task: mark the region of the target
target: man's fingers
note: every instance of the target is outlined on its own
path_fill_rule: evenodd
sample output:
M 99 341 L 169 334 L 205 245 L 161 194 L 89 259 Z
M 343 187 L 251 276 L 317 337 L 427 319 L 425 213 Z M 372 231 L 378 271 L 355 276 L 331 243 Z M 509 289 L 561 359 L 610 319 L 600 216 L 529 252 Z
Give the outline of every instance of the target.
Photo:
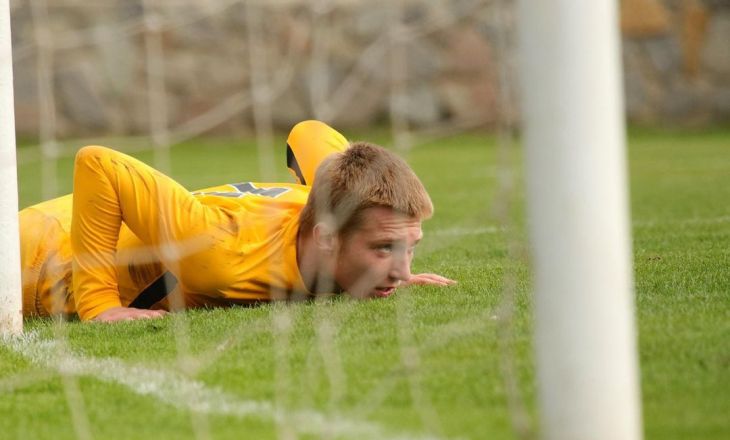
M 421 274 L 411 275 L 411 277 L 406 284 L 411 285 L 432 285 L 447 286 L 451 285 L 456 284 L 456 281 L 444 277 L 437 274 L 427 273 Z
M 143 319 L 147 319 L 160 318 L 164 316 L 165 312 L 166 311 L 158 310 L 142 310 L 143 313 L 139 313 L 139 317 Z M 134 319 L 136 318 L 131 318 Z
M 454 284 L 457 282 L 454 280 L 452 280 L 442 276 L 435 274 L 422 274 L 426 279 L 439 283 L 443 283 L 449 285 Z
M 124 321 L 140 319 L 154 319 L 163 317 L 168 313 L 163 310 L 151 310 L 131 308 L 121 307 L 116 307 L 107 310 L 98 315 L 94 320 L 102 322 L 107 322 Z

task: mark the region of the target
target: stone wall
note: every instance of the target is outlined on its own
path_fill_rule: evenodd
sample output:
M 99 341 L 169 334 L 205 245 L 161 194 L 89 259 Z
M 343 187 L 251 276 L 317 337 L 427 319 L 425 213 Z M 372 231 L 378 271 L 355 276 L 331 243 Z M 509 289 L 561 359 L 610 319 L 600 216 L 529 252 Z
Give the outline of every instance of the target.
M 21 135 L 38 136 L 39 129 L 58 137 L 97 134 L 125 135 L 163 131 L 173 141 L 201 133 L 232 133 L 252 126 L 255 121 L 284 128 L 299 120 L 317 117 L 341 126 L 362 126 L 385 122 L 415 127 L 454 126 L 492 126 L 505 121 L 513 123 L 519 118 L 516 95 L 514 0 L 277 0 L 268 1 L 220 0 L 204 2 L 193 0 L 106 0 L 93 3 L 79 0 L 15 1 L 11 2 L 17 128 Z M 730 0 L 624 0 L 621 7 L 627 108 L 630 121 L 643 124 L 699 125 L 730 121 Z
M 623 4 L 621 19 L 622 26 L 627 110 L 631 120 L 646 124 L 699 125 L 730 121 L 730 1 L 713 0 L 703 1 L 697 0 L 673 1 L 647 0 L 625 0 Z

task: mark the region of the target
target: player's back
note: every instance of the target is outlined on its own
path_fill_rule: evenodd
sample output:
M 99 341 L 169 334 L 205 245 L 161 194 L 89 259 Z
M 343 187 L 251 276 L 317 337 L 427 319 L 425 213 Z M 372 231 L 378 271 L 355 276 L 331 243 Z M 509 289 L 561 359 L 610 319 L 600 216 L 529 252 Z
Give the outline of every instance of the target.
M 278 246 L 292 238 L 280 236 L 284 228 L 297 221 L 299 212 L 306 202 L 310 187 L 286 183 L 278 184 L 244 182 L 207 188 L 192 193 L 201 203 L 225 211 L 231 224 L 221 226 L 235 232 L 226 244 L 232 253 L 221 255 L 219 261 L 211 261 L 209 271 L 196 271 L 205 280 L 241 277 L 246 271 L 254 273 L 259 280 L 263 271 L 270 275 L 270 268 L 261 262 L 282 251 Z M 70 238 L 73 198 L 71 194 L 24 208 L 19 214 L 24 307 L 24 315 L 45 315 L 59 313 L 73 314 L 75 310 L 72 289 L 72 255 Z M 119 292 L 123 305 L 128 305 L 143 291 L 169 270 L 161 265 L 160 250 L 146 245 L 123 223 L 119 235 L 116 259 Z M 201 298 L 190 298 L 190 305 L 201 305 Z M 238 290 L 245 294 L 246 286 L 239 283 Z M 253 297 L 261 300 L 261 287 Z M 246 264 L 236 256 L 247 255 Z M 191 242 L 190 252 L 195 252 L 195 243 Z M 284 277 L 293 277 L 292 272 Z M 243 298 L 254 298 L 244 294 Z

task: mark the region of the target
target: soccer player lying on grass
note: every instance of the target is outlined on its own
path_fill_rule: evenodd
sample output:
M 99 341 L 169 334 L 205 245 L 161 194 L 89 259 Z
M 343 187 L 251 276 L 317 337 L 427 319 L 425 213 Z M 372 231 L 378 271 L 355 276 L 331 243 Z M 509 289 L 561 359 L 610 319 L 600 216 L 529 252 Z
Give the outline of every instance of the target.
M 319 121 L 304 121 L 293 128 L 288 140 L 287 161 L 299 183 L 240 183 L 220 186 L 191 193 L 172 179 L 127 155 L 99 146 L 84 147 L 76 154 L 73 194 L 23 209 L 20 216 L 24 316 L 77 313 L 82 320 L 112 321 L 163 316 L 169 310 L 191 307 L 223 306 L 346 291 L 356 298 L 386 297 L 402 284 L 448 285 L 454 282 L 434 274 L 410 274 L 414 248 L 422 238 L 421 221 L 432 215 L 432 202 L 420 181 L 404 161 L 386 150 L 367 143 L 349 144 L 341 134 Z

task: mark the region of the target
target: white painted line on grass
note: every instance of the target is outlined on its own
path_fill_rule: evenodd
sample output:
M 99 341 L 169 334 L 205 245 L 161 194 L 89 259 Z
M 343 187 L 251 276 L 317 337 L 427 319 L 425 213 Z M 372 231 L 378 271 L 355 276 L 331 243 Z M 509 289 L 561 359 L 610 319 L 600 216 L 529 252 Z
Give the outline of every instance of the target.
M 34 332 L 19 336 L 3 338 L 2 342 L 11 349 L 39 366 L 57 371 L 62 374 L 77 376 L 88 376 L 104 382 L 120 384 L 136 394 L 153 397 L 175 408 L 213 415 L 247 417 L 280 422 L 286 421 L 302 433 L 316 434 L 325 438 L 361 438 L 407 440 L 437 440 L 439 437 L 411 434 L 389 434 L 383 427 L 371 422 L 349 420 L 341 416 L 329 416 L 313 410 L 290 411 L 277 408 L 269 401 L 242 400 L 230 394 L 186 377 L 173 370 L 157 370 L 142 366 L 129 365 L 117 359 L 85 357 L 66 350 L 55 340 L 43 340 Z

